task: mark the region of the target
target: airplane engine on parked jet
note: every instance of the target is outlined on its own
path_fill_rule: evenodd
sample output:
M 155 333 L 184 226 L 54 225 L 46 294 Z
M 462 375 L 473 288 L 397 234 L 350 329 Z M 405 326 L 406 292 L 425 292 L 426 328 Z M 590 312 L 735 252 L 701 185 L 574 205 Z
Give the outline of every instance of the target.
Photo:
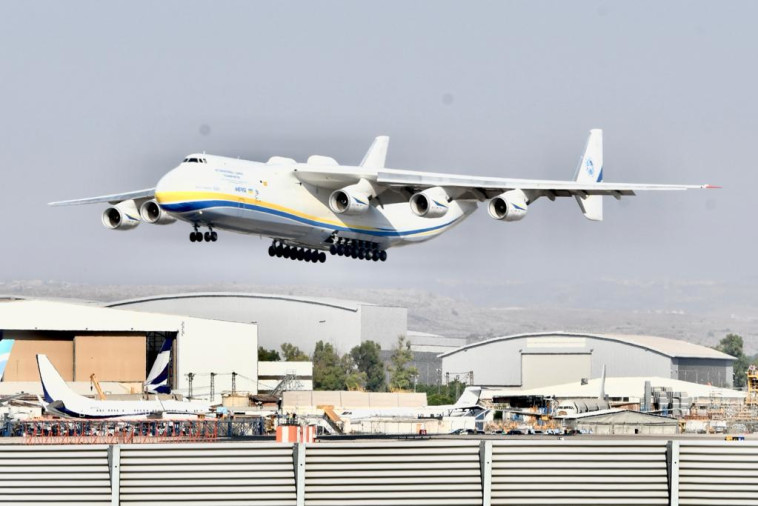
M 161 225 L 175 223 L 177 219 L 170 215 L 159 206 L 154 198 L 143 203 L 139 209 L 139 213 L 142 221 L 152 224 L 156 224 Z
M 511 190 L 491 199 L 488 206 L 488 212 L 491 217 L 498 220 L 511 221 L 517 221 L 522 219 L 526 215 L 528 208 L 528 198 L 522 190 Z
M 363 214 L 369 209 L 369 197 L 362 189 L 362 185 L 356 184 L 334 191 L 329 198 L 329 207 L 335 213 L 348 215 Z
M 134 200 L 126 200 L 106 209 L 102 215 L 102 223 L 107 228 L 115 230 L 128 230 L 137 227 L 140 223 L 140 214 Z
M 417 193 L 412 196 L 409 202 L 412 212 L 418 216 L 429 218 L 435 218 L 443 216 L 447 213 L 450 198 L 445 190 L 439 187 L 432 187 Z

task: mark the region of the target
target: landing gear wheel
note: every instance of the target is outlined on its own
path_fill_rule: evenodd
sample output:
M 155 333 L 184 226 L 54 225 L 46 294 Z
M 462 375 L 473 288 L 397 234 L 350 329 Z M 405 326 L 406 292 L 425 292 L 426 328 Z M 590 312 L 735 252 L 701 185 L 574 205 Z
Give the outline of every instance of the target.
M 379 252 L 379 258 L 382 262 L 386 261 L 387 257 L 387 255 L 386 251 L 383 250 Z
M 324 263 L 326 260 L 326 254 L 323 252 L 319 252 L 318 255 L 318 260 L 320 263 Z
M 205 232 L 204 237 L 205 242 L 211 242 L 211 236 L 210 232 Z
M 365 258 L 365 253 L 366 253 L 364 249 L 363 248 L 359 248 L 358 253 L 358 258 L 362 260 Z
M 189 240 L 192 242 L 196 242 L 196 235 L 194 231 L 189 234 Z
M 268 253 L 270 257 L 274 257 L 276 254 L 276 249 L 272 244 L 268 249 Z
M 331 255 L 336 255 L 337 253 L 337 246 L 333 244 L 332 243 L 329 250 Z
M 210 236 L 212 242 L 216 242 L 218 238 L 218 236 L 217 232 L 213 231 L 211 231 Z
M 342 256 L 345 254 L 345 249 L 344 245 L 340 244 L 338 245 L 337 246 L 337 255 Z
M 305 251 L 302 249 L 298 249 L 296 257 L 297 256 L 297 261 L 302 261 L 305 257 Z
M 283 253 L 283 248 L 281 245 L 277 245 L 275 248 L 275 253 L 276 257 L 281 258 Z
M 374 253 L 370 250 L 368 250 L 365 255 L 366 260 L 372 260 Z

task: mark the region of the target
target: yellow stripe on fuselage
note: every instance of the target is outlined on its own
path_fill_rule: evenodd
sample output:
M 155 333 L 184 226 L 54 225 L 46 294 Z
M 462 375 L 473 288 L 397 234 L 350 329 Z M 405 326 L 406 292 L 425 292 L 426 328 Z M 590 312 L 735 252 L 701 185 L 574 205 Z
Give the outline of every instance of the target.
M 196 191 L 173 191 L 156 193 L 155 197 L 159 203 L 171 204 L 182 203 L 187 203 L 211 200 L 223 200 L 235 203 L 244 203 L 282 212 L 327 225 L 361 231 L 359 230 L 385 232 L 389 230 L 373 227 L 349 224 L 342 221 L 335 221 L 321 216 L 317 216 L 301 212 L 294 209 L 269 202 L 258 200 L 241 195 L 218 192 Z M 439 233 L 444 229 L 438 229 L 406 235 L 406 236 L 424 236 Z

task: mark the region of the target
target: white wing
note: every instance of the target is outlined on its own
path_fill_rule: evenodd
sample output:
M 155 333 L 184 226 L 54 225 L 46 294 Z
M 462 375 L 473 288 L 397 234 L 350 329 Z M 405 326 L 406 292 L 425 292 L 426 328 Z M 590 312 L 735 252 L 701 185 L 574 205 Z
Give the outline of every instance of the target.
M 155 194 L 155 188 L 149 188 L 130 192 L 79 199 L 54 202 L 49 203 L 50 206 L 58 206 L 79 205 L 99 203 L 108 203 L 115 204 L 127 200 L 152 198 Z

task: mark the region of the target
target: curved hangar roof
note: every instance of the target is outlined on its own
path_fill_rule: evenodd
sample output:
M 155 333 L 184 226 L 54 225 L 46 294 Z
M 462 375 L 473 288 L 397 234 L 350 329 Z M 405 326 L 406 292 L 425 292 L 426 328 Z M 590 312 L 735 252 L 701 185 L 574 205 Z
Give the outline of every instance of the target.
M 729 355 L 708 347 L 679 340 L 661 337 L 640 335 L 606 334 L 600 334 L 561 332 L 543 332 L 536 333 L 519 334 L 494 338 L 474 343 L 440 355 L 440 358 L 447 357 L 477 347 L 508 340 L 524 338 L 555 337 L 574 337 L 600 339 L 638 347 L 672 358 L 698 358 L 709 359 L 736 360 L 736 358 Z
M 253 293 L 231 292 L 193 292 L 189 293 L 170 294 L 147 296 L 104 303 L 104 307 L 118 307 L 160 301 L 170 301 L 186 299 L 240 299 L 263 300 L 282 301 L 334 308 L 353 312 L 357 312 L 361 306 L 375 306 L 376 304 L 330 298 Z

